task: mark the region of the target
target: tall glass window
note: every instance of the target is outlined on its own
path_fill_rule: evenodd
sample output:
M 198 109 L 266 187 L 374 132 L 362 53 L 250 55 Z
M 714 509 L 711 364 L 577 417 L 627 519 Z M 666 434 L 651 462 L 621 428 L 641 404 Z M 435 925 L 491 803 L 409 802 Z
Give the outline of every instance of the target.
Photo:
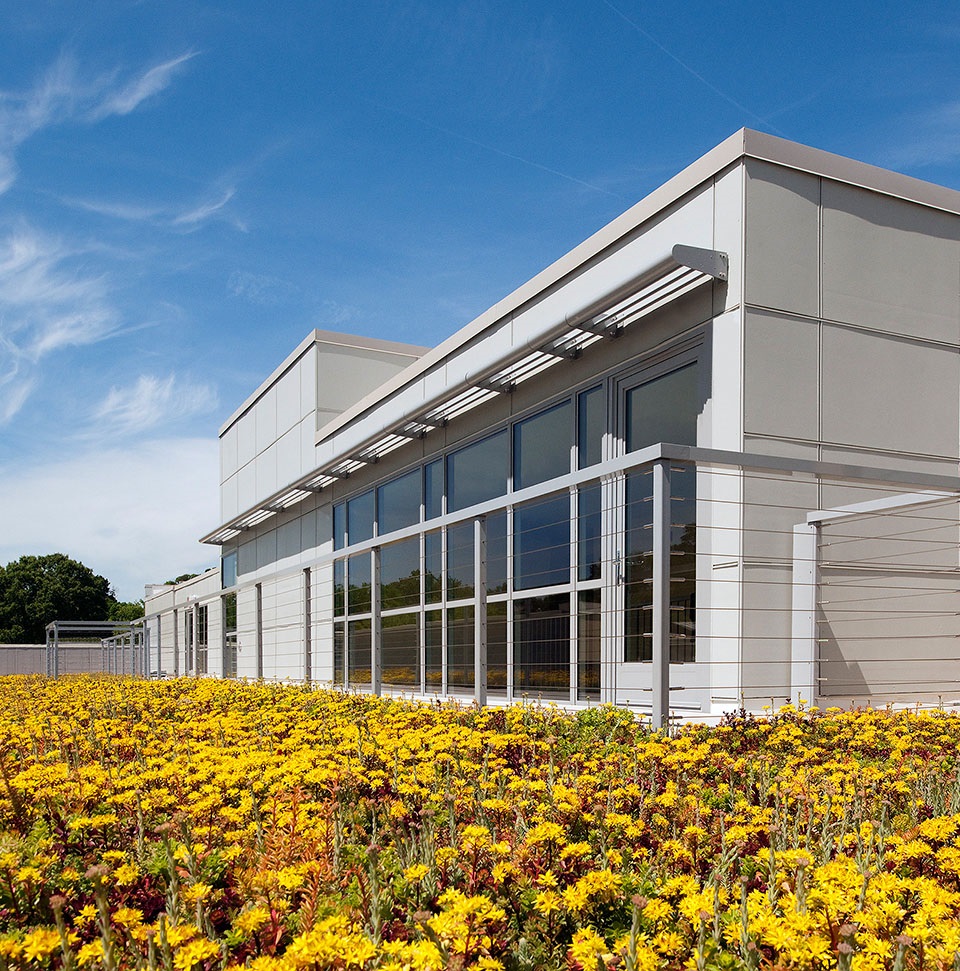
M 208 637 L 208 605 L 201 605 L 197 609 L 196 648 L 196 674 L 208 674 L 208 650 L 209 646 Z
M 473 597 L 475 588 L 474 563 L 474 525 L 472 521 L 448 527 L 447 536 L 447 600 L 449 601 Z
M 348 563 L 348 577 L 349 589 L 348 593 L 349 613 L 354 614 L 368 613 L 371 609 L 371 559 L 368 551 L 350 557 Z
M 221 581 L 223 589 L 236 585 L 237 581 L 237 551 L 235 550 L 223 555 L 221 563 Z
M 343 622 L 336 622 L 333 627 L 333 683 L 339 685 L 344 685 L 345 640 L 345 626 Z
M 382 617 L 382 682 L 385 687 L 394 687 L 410 690 L 419 690 L 420 680 L 419 621 L 418 614 L 393 614 Z
M 334 549 L 338 550 L 343 548 L 345 544 L 346 534 L 346 503 L 341 502 L 334 505 L 333 510 L 333 533 Z
M 456 511 L 506 493 L 509 441 L 506 429 L 448 455 L 446 461 L 448 500 L 448 512 Z
M 442 535 L 440 531 L 436 531 L 424 534 L 424 575 L 425 603 L 441 603 L 442 597 L 443 569 L 442 554 Z
M 579 700 L 600 699 L 600 638 L 601 616 L 601 589 L 592 589 L 578 592 L 578 613 L 577 622 L 578 644 L 578 696 Z
M 415 524 L 420 518 L 421 473 L 419 467 L 377 488 L 377 512 L 378 534 L 382 535 Z
M 601 483 L 594 483 L 580 488 L 578 495 L 578 579 L 582 582 L 601 578 L 602 522 Z
M 443 460 L 439 459 L 427 464 L 423 470 L 424 510 L 425 519 L 429 520 L 442 515 L 443 479 Z
M 447 646 L 448 668 L 447 674 L 448 690 L 452 692 L 459 690 L 473 689 L 475 677 L 475 654 L 474 649 L 475 637 L 474 606 L 465 606 L 447 610 Z
M 605 428 L 605 395 L 603 387 L 597 387 L 578 394 L 578 467 L 582 469 L 598 463 L 602 461 L 602 447 Z
M 425 676 L 426 688 L 428 692 L 438 692 L 442 691 L 443 667 L 443 611 L 426 611 L 424 616 L 425 624 Z
M 348 670 L 350 687 L 368 687 L 371 682 L 371 623 L 369 619 L 348 622 Z
M 223 597 L 223 674 L 225 678 L 237 678 L 238 650 L 237 593 L 231 593 Z
M 570 452 L 572 431 L 571 418 L 571 405 L 569 400 L 514 424 L 514 471 L 513 488 L 518 490 L 570 472 Z
M 515 692 L 541 695 L 547 697 L 569 698 L 570 678 L 570 599 L 567 593 L 549 596 L 528 598 L 516 601 L 514 605 L 514 678 Z
M 385 546 L 381 549 L 381 610 L 420 605 L 420 541 L 418 536 L 413 538 Z
M 570 582 L 570 496 L 565 493 L 558 496 L 519 506 L 514 511 L 514 589 L 527 589 Z
M 696 364 L 692 363 L 626 391 L 626 432 L 627 450 L 632 451 L 661 442 L 676 444 L 696 445 L 697 416 L 699 412 L 698 373 Z
M 345 612 L 345 561 L 342 559 L 334 561 L 333 567 L 333 590 L 334 612 L 334 616 L 342 616 Z
M 507 592 L 507 518 L 506 511 L 502 511 L 486 516 L 487 565 L 487 594 L 492 595 Z
M 349 544 L 354 544 L 372 538 L 374 521 L 374 492 L 371 490 L 347 501 L 347 528 Z

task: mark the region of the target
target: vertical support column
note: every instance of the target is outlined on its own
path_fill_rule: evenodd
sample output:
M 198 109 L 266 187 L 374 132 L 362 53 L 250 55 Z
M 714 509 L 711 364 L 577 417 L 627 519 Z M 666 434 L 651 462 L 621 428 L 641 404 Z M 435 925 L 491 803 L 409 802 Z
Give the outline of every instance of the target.
M 659 460 L 653 464 L 653 565 L 652 672 L 652 727 L 656 732 L 669 729 L 670 653 L 670 570 L 671 518 L 670 499 L 671 477 L 669 461 Z
M 143 650 L 145 661 L 145 665 L 144 676 L 149 679 L 151 677 L 150 660 L 150 631 L 149 624 L 145 621 L 142 631 L 143 643 Z M 157 674 L 158 678 L 160 674 L 160 667 L 158 664 Z
M 262 602 L 262 584 L 258 583 L 255 586 L 255 608 L 256 642 L 255 646 L 256 656 L 256 676 L 259 680 L 263 678 L 263 625 Z
M 312 626 L 311 581 L 311 569 L 308 567 L 303 570 L 304 592 L 304 668 L 305 682 L 309 685 L 312 680 Z
M 791 701 L 795 704 L 802 699 L 812 706 L 817 702 L 816 661 L 816 602 L 818 578 L 819 522 L 794 525 L 792 584 L 791 677 Z
M 51 677 L 52 669 L 51 642 L 51 634 L 48 628 L 45 632 L 45 672 L 47 677 Z
M 53 651 L 53 678 L 59 678 L 59 629 L 55 624 L 54 628 Z
M 178 677 L 180 672 L 179 667 L 179 614 L 178 609 L 174 609 L 172 614 L 173 620 L 173 673 L 174 677 Z M 158 677 L 160 672 L 162 665 L 158 662 Z M 149 658 L 149 651 L 147 655 Z
M 475 644 L 474 697 L 478 705 L 486 705 L 487 701 L 488 636 L 487 627 L 487 534 L 485 517 L 478 517 L 474 522 L 474 569 L 475 591 Z
M 382 690 L 381 682 L 382 668 L 382 628 L 381 605 L 381 548 L 376 546 L 371 552 L 371 608 L 372 612 L 371 623 L 371 690 L 373 694 L 380 695 Z

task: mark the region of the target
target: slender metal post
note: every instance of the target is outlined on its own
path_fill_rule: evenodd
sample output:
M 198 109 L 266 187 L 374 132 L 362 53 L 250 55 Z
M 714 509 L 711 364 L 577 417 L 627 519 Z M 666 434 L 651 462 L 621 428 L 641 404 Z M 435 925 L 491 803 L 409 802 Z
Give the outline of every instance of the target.
M 308 685 L 312 680 L 312 624 L 311 581 L 311 570 L 308 566 L 303 572 L 304 586 L 304 663 L 305 680 Z
M 258 582 L 255 586 L 256 638 L 256 675 L 258 679 L 263 679 L 263 626 L 262 603 L 262 585 Z
M 669 727 L 670 657 L 670 565 L 671 543 L 671 506 L 670 499 L 671 477 L 669 462 L 661 460 L 653 463 L 653 565 L 652 674 L 652 723 L 654 730 L 665 730 Z
M 816 609 L 818 574 L 817 564 L 820 535 L 820 523 L 794 525 L 793 550 L 791 667 L 791 699 L 795 704 L 802 700 L 813 706 L 817 703 L 816 660 Z
M 381 680 L 382 676 L 382 628 L 381 605 L 381 547 L 375 547 L 371 552 L 371 606 L 372 610 L 371 627 L 371 691 L 376 695 L 380 695 L 382 690 Z
M 480 517 L 474 520 L 474 570 L 475 592 L 475 646 L 474 695 L 476 703 L 481 706 L 487 703 L 488 634 L 487 627 L 487 541 L 486 518 Z
M 54 678 L 59 678 L 59 628 L 55 624 L 54 629 L 53 662 L 53 674 Z
M 50 677 L 51 673 L 51 633 L 49 629 L 46 629 L 45 634 L 45 672 L 47 677 Z

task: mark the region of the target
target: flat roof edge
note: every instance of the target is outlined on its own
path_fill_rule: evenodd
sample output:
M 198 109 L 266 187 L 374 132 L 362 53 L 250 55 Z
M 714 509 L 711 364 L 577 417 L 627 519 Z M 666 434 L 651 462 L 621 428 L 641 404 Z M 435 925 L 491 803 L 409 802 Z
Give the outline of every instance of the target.
M 320 344 L 327 344 L 406 355 L 418 352 L 422 355 L 431 349 L 426 347 L 381 339 L 319 329 L 313 329 L 281 363 L 242 403 L 219 428 L 218 437 L 222 437 L 231 426 L 248 410 L 313 346 Z

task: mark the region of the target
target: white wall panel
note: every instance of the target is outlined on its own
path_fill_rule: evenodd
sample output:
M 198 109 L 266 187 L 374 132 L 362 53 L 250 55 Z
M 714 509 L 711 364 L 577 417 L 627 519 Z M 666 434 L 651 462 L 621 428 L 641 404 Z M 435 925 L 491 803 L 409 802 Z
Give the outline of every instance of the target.
M 277 435 L 277 389 L 275 385 L 269 389 L 257 402 L 253 410 L 255 418 L 256 434 L 256 449 L 258 453 L 262 452 L 276 441 Z
M 300 372 L 298 367 L 294 367 L 281 377 L 277 385 L 276 398 L 276 430 L 278 437 L 296 425 L 302 416 L 300 412 Z
M 254 462 L 251 462 L 241 468 L 237 475 L 238 485 L 237 501 L 240 510 L 247 509 L 255 503 L 257 491 L 256 470 Z
M 254 463 L 256 470 L 256 494 L 258 498 L 262 499 L 277 491 L 279 487 L 278 476 L 278 461 L 277 444 L 274 442 L 257 456 Z
M 277 489 L 298 478 L 301 474 L 301 434 L 299 426 L 294 426 L 282 435 L 276 445 L 276 471 Z
M 237 471 L 238 467 L 238 428 L 235 422 L 224 434 L 220 439 L 221 479 L 221 483 Z
M 237 460 L 238 466 L 242 467 L 251 461 L 257 453 L 255 414 L 251 411 L 241 416 L 236 424 L 237 432 Z

